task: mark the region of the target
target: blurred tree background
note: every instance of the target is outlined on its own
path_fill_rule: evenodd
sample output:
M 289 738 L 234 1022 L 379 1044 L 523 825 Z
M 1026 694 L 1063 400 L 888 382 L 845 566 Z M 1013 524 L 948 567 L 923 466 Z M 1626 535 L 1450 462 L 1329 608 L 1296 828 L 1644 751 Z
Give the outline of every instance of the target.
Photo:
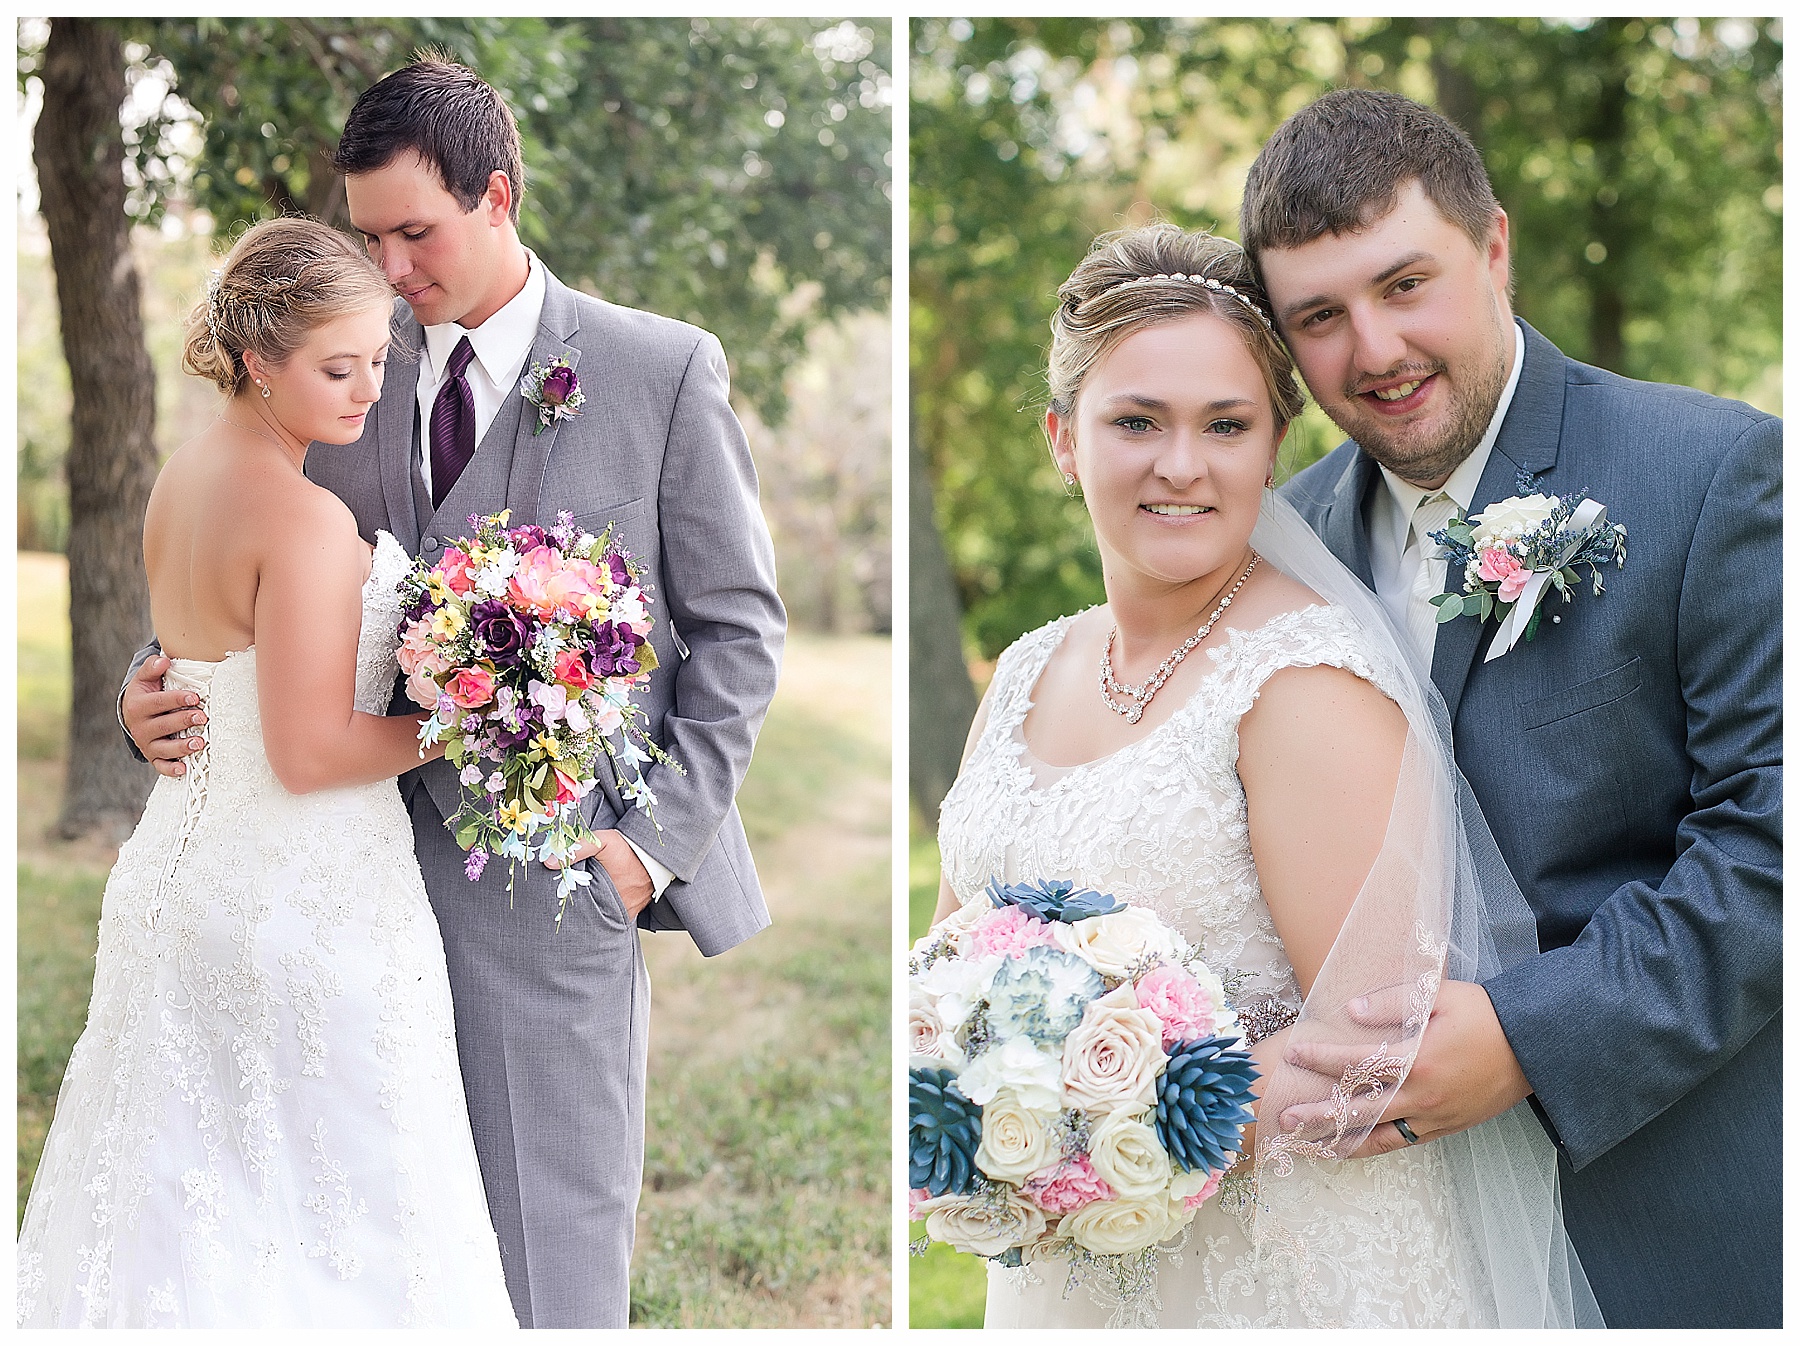
M 119 119 L 126 211 L 137 226 L 126 256 L 140 274 L 157 409 L 98 418 L 120 437 L 96 456 L 126 472 L 155 469 L 137 460 L 172 450 L 212 414 L 212 392 L 178 370 L 179 317 L 202 292 L 212 257 L 253 220 L 301 210 L 348 229 L 341 182 L 327 164 L 344 117 L 360 91 L 423 47 L 439 48 L 493 82 L 518 115 L 528 170 L 520 234 L 564 281 L 613 301 L 688 320 L 718 334 L 732 362 L 735 402 L 750 426 L 790 615 L 801 629 L 886 632 L 891 622 L 888 504 L 892 126 L 890 25 L 886 21 L 769 19 L 204 19 L 57 21 L 111 42 L 126 91 Z M 35 179 L 20 192 L 19 547 L 88 556 L 72 577 L 71 601 L 92 613 L 91 583 L 103 568 L 115 590 L 140 589 L 137 525 L 73 514 L 68 471 L 72 401 Z M 61 830 L 119 829 L 149 781 L 108 737 L 79 745 Z M 113 645 L 76 623 L 74 656 L 77 740 L 118 686 Z M 44 107 L 50 22 L 28 19 L 19 25 L 20 108 L 29 125 Z M 101 384 L 85 394 L 90 410 L 114 393 Z M 88 47 L 79 59 L 91 68 L 110 64 Z M 65 124 L 53 87 L 49 127 Z M 133 626 L 127 650 L 147 632 L 147 616 Z M 839 386 L 867 390 L 859 399 L 828 393 Z M 127 449 L 126 423 L 144 422 Z M 84 770 L 107 797 L 82 788 Z
M 1243 178 L 1263 141 L 1285 117 L 1334 86 L 1390 88 L 1443 110 L 1475 140 L 1512 225 L 1515 310 L 1572 356 L 1636 378 L 1682 383 L 1780 412 L 1782 27 L 1779 19 L 918 19 L 914 20 L 910 128 L 912 418 L 927 480 L 913 486 L 929 513 L 912 521 L 912 604 L 929 611 L 937 647 L 913 643 L 913 792 L 925 818 L 933 817 L 967 729 L 939 714 L 920 735 L 920 706 L 974 705 L 959 659 L 928 662 L 960 628 L 963 654 L 979 668 L 1023 631 L 1102 599 L 1098 561 L 1081 504 L 1064 496 L 1036 423 L 1044 395 L 1041 373 L 1055 291 L 1097 232 L 1158 217 L 1235 237 Z M 1343 437 L 1311 406 L 1283 447 L 1283 477 L 1321 457 Z

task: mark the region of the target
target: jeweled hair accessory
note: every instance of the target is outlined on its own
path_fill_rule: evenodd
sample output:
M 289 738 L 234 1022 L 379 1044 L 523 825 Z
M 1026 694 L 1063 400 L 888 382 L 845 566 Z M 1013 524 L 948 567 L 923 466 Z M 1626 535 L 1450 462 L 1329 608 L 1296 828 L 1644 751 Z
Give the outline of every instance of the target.
M 207 289 L 208 306 L 206 318 L 208 329 L 216 345 L 221 343 L 218 321 L 222 280 L 222 268 L 215 268 L 210 272 Z
M 1134 278 L 1118 283 L 1089 297 L 1090 300 L 1123 288 L 1129 288 L 1157 282 L 1180 281 L 1199 285 L 1215 292 L 1227 295 L 1235 299 L 1252 313 L 1271 334 L 1275 336 L 1275 330 L 1271 320 L 1254 301 L 1237 289 L 1208 276 L 1183 273 L 1159 273 Z

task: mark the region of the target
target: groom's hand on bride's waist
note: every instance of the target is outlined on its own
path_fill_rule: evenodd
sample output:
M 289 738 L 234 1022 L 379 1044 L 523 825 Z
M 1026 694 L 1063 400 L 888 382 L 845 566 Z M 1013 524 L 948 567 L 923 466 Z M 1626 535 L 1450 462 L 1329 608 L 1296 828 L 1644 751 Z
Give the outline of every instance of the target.
M 1392 1119 L 1403 1119 L 1418 1140 L 1428 1140 L 1463 1131 L 1510 1109 L 1532 1093 L 1483 987 L 1475 983 L 1442 982 L 1416 1058 L 1399 1090 L 1389 1096 L 1381 1118 L 1354 1155 L 1367 1158 L 1401 1148 L 1409 1143 Z M 1302 1040 L 1291 1043 L 1285 1057 L 1290 1063 L 1335 1080 L 1366 1059 L 1363 1047 Z M 1396 1028 L 1404 1018 L 1412 987 L 1393 987 L 1353 1002 L 1347 1009 L 1353 1021 L 1371 1029 Z M 1284 1130 L 1303 1129 L 1322 1120 L 1328 1104 L 1289 1107 L 1280 1118 Z
M 595 840 L 581 843 L 573 854 L 576 861 L 596 856 L 619 893 L 628 918 L 634 919 L 655 897 L 655 884 L 649 871 L 621 832 L 608 828 L 595 834 Z M 560 868 L 553 862 L 546 862 L 548 868 Z
M 196 693 L 181 689 L 164 691 L 162 681 L 171 661 L 159 654 L 146 659 L 120 694 L 119 721 L 140 752 L 161 775 L 178 777 L 185 773 L 184 759 L 202 747 L 200 728 L 207 720 Z

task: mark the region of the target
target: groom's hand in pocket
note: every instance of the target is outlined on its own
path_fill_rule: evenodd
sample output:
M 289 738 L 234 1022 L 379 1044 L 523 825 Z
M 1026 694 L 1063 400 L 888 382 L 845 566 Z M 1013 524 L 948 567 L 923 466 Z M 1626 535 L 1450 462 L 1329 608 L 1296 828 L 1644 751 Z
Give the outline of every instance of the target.
M 597 833 L 594 841 L 584 842 L 573 852 L 576 861 L 596 856 L 619 894 L 628 918 L 635 919 L 650 903 L 654 896 L 654 883 L 647 869 L 621 833 L 611 828 Z M 546 862 L 548 868 L 560 868 L 555 862 Z
M 201 748 L 200 728 L 207 720 L 196 693 L 181 689 L 164 691 L 162 681 L 171 661 L 160 654 L 146 659 L 122 691 L 119 706 L 119 720 L 138 749 L 161 775 L 179 777 L 186 771 L 184 759 Z
M 1375 1127 L 1354 1156 L 1366 1158 L 1402 1148 L 1408 1143 L 1391 1121 L 1402 1118 L 1421 1141 L 1461 1132 L 1508 1110 L 1532 1093 L 1482 986 L 1449 980 L 1442 982 L 1412 1067 L 1382 1112 L 1383 1122 Z M 1351 1019 L 1374 1030 L 1400 1023 L 1411 988 L 1397 987 L 1370 995 L 1348 1007 Z M 1331 1043 L 1295 1042 L 1286 1055 L 1291 1064 L 1337 1079 L 1359 1061 L 1334 1058 Z M 1301 1128 L 1313 1119 L 1305 1115 L 1318 1108 L 1295 1107 L 1282 1114 L 1283 1129 Z

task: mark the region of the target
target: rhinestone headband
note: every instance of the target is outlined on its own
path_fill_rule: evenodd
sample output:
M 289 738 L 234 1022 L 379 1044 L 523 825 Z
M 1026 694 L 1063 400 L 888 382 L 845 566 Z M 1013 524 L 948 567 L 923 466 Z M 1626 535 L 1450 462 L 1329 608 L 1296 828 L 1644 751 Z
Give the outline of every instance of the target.
M 1167 281 L 1181 281 L 1202 286 L 1212 291 L 1230 296 L 1250 311 L 1271 334 L 1275 336 L 1275 330 L 1270 319 L 1257 304 L 1236 288 L 1207 276 L 1182 273 L 1160 273 L 1135 278 L 1121 282 L 1091 297 L 1096 299 L 1102 294 L 1108 294 L 1120 289 Z

